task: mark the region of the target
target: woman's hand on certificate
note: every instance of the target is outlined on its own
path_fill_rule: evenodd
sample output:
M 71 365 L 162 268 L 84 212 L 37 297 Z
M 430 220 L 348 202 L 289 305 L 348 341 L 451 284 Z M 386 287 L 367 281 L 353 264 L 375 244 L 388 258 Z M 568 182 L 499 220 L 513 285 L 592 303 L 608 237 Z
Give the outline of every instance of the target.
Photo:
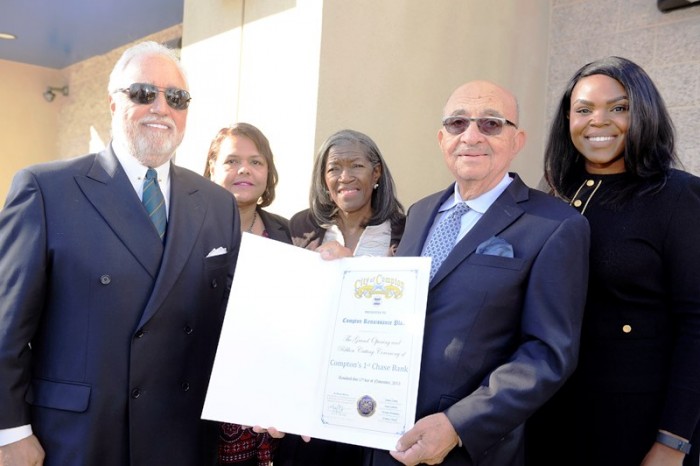
M 425 417 L 417 421 L 413 428 L 404 434 L 397 443 L 396 450 L 389 452 L 393 458 L 407 466 L 411 466 L 423 463 L 432 465 L 441 463 L 450 451 L 460 443 L 459 437 L 446 415 L 442 413 L 437 413 Z
M 348 248 L 343 246 L 336 241 L 330 241 L 323 244 L 315 250 L 320 253 L 322 258 L 325 260 L 332 260 L 345 257 L 352 257 L 353 255 L 352 251 Z
M 280 431 L 273 427 L 264 428 L 256 425 L 257 426 L 253 426 L 252 430 L 257 433 L 268 433 L 271 437 L 276 438 L 280 438 L 285 437 L 286 433 Z M 309 442 L 311 439 L 311 437 L 302 435 L 300 436 L 305 442 Z

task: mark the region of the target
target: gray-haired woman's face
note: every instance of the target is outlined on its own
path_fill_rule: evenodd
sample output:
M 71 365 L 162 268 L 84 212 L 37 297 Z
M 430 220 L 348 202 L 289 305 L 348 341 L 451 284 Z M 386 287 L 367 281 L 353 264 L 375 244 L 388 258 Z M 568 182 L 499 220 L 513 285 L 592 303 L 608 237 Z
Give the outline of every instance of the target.
M 326 187 L 332 200 L 340 210 L 346 213 L 362 212 L 371 216 L 371 200 L 374 187 L 381 175 L 381 169 L 379 165 L 373 166 L 363 147 L 358 144 L 346 144 L 330 147 L 324 169 L 324 179 Z

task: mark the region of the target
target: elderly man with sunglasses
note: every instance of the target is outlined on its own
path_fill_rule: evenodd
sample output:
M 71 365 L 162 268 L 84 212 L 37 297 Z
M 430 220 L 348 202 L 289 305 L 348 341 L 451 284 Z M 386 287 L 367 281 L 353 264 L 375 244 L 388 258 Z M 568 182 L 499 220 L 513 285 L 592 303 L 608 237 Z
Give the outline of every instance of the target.
M 190 98 L 183 70 L 173 52 L 158 44 L 146 41 L 127 50 L 115 65 L 108 84 L 113 140 L 106 150 L 70 160 L 37 165 L 17 172 L 0 219 L 0 465 L 179 465 L 215 464 L 218 424 L 199 420 L 240 243 L 240 223 L 233 195 L 194 173 L 170 163 L 183 137 Z
M 456 89 L 445 105 L 443 124 L 437 136 L 445 161 L 456 182 L 446 189 L 419 201 L 409 209 L 405 231 L 397 251 L 397 256 L 431 256 L 433 264 L 429 286 L 416 424 L 400 438 L 395 451 L 365 450 L 365 465 L 425 464 L 514 466 L 523 464 L 524 423 L 563 383 L 575 368 L 586 288 L 589 231 L 586 219 L 560 200 L 528 188 L 516 174 L 507 172 L 512 161 L 525 142 L 525 132 L 518 127 L 518 105 L 512 93 L 488 81 L 470 82 Z

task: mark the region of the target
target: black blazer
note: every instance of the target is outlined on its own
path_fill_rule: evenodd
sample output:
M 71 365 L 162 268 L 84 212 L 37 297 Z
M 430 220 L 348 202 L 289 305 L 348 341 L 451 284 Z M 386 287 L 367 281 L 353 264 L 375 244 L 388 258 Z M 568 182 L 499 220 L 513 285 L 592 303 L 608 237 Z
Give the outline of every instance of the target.
M 258 214 L 262 220 L 269 238 L 289 244 L 292 244 L 292 241 L 289 224 L 289 220 L 283 217 L 266 211 L 259 207 L 257 209 Z

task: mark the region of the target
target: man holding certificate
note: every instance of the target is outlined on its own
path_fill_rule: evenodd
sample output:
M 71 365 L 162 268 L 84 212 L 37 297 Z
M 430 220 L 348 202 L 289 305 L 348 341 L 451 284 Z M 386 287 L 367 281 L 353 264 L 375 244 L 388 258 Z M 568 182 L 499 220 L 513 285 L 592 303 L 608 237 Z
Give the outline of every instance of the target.
M 438 140 L 447 166 L 456 181 L 447 188 L 418 202 L 409 209 L 404 233 L 395 258 L 355 258 L 335 264 L 347 268 L 342 275 L 363 296 L 364 279 L 355 279 L 351 271 L 386 270 L 382 277 L 401 275 L 404 290 L 428 288 L 405 301 L 401 312 L 420 322 L 422 349 L 400 348 L 401 361 L 417 361 L 405 355 L 420 354 L 419 372 L 408 365 L 349 356 L 365 356 L 367 344 L 345 337 L 361 322 L 368 342 L 418 341 L 404 324 L 389 332 L 389 322 L 408 322 L 404 319 L 390 319 L 397 304 L 385 285 L 376 309 L 342 303 L 308 304 L 308 313 L 320 311 L 308 321 L 327 319 L 329 309 L 338 309 L 332 332 L 298 326 L 294 332 L 279 331 L 276 341 L 290 334 L 296 339 L 273 353 L 282 358 L 292 348 L 325 335 L 341 337 L 325 346 L 332 348 L 326 364 L 310 361 L 316 352 L 309 351 L 285 363 L 276 375 L 279 380 L 312 380 L 313 374 L 298 376 L 305 369 L 294 361 L 302 360 L 311 367 L 326 367 L 324 380 L 333 382 L 321 398 L 328 402 L 318 409 L 318 395 L 299 391 L 291 401 L 278 401 L 297 387 L 291 383 L 266 399 L 266 413 L 259 413 L 259 405 L 234 407 L 230 414 L 245 419 L 241 411 L 250 410 L 249 422 L 276 426 L 283 430 L 365 446 L 357 465 L 374 466 L 437 464 L 452 466 L 511 466 L 524 464 L 524 422 L 561 387 L 576 365 L 588 274 L 589 227 L 586 219 L 560 200 L 527 187 L 516 174 L 507 172 L 511 162 L 525 143 L 525 132 L 519 128 L 517 99 L 508 91 L 489 82 L 475 81 L 457 88 L 447 101 Z M 364 388 L 375 393 L 378 379 L 410 388 L 415 378 L 415 411 L 408 412 L 409 402 L 391 404 L 379 393 L 367 399 L 354 393 L 363 378 L 370 379 Z M 236 281 L 250 274 L 242 274 L 248 248 L 244 237 L 231 296 L 244 300 L 246 292 L 235 293 Z M 350 252 L 335 241 L 318 247 L 324 258 L 348 256 Z M 303 277 L 318 267 L 318 257 L 301 256 L 298 251 L 293 263 L 298 270 L 308 261 Z M 303 295 L 307 300 L 330 287 L 322 279 L 338 274 L 329 270 L 314 277 L 317 293 Z M 294 296 L 293 290 L 284 291 L 287 275 L 270 280 L 276 284 L 275 295 Z M 373 440 L 392 426 L 399 434 L 386 443 Z M 251 330 L 220 339 L 224 342 L 238 342 L 257 332 Z M 235 383 L 217 384 L 216 365 L 210 386 L 222 385 L 222 393 L 235 389 Z M 316 421 L 292 425 L 289 418 L 303 417 L 307 412 Z M 423 313 L 405 305 L 425 297 Z M 269 322 L 295 318 L 291 312 L 279 313 Z M 212 396 L 213 415 L 224 415 Z M 385 422 L 379 426 L 359 420 L 358 412 L 372 422 Z M 303 466 L 329 465 L 310 459 Z M 239 289 L 248 291 L 255 283 L 247 283 Z M 370 312 L 380 312 L 378 319 L 369 317 Z M 274 379 L 259 387 L 275 386 Z M 293 328 L 292 321 L 284 323 L 284 328 Z M 355 299 L 343 291 L 337 295 Z M 381 408 L 379 417 L 369 416 Z M 288 414 L 290 404 L 297 412 Z M 372 329 L 385 328 L 379 335 Z M 430 271 L 425 257 L 431 257 Z M 381 368 L 387 376 L 377 375 Z
M 517 100 L 510 92 L 489 82 L 477 81 L 461 85 L 447 101 L 438 140 L 446 163 L 455 178 L 455 184 L 416 203 L 409 209 L 405 231 L 396 255 L 401 256 L 432 256 L 415 426 L 402 436 L 393 452 L 365 448 L 364 465 L 428 464 L 498 466 L 523 464 L 523 423 L 562 385 L 576 365 L 588 270 L 589 229 L 586 219 L 563 202 L 527 187 L 515 173 L 507 173 L 510 163 L 525 143 L 525 132 L 519 128 Z

